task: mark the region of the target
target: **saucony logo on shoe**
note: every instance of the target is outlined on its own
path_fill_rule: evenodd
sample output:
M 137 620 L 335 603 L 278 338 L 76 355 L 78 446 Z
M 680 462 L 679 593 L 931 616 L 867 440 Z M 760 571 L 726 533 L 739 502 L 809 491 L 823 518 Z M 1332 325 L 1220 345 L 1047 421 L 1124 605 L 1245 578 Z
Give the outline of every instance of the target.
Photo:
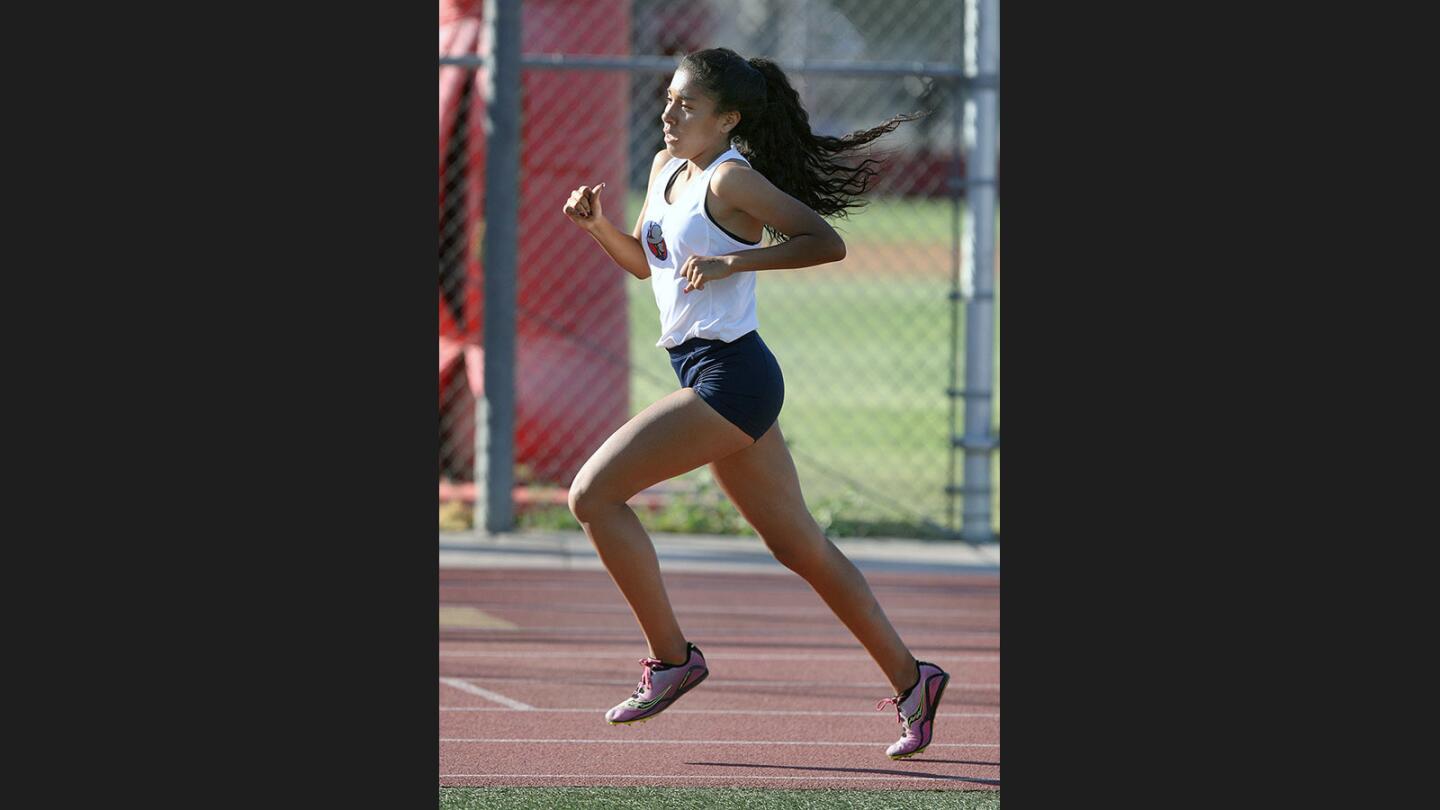
M 651 707 L 665 698 L 675 687 L 673 685 L 665 690 L 661 695 L 650 701 L 646 701 L 632 700 L 631 703 L 633 708 L 645 709 Z
M 907 719 L 907 726 L 914 725 L 923 717 L 926 703 L 927 691 L 922 689 L 919 703 L 916 710 Z
M 937 676 L 932 676 L 924 682 L 923 689 L 921 684 L 917 684 L 917 688 L 922 688 L 919 704 L 915 712 L 910 715 L 907 719 L 907 726 L 912 725 L 920 721 L 924 717 L 926 704 L 929 696 L 929 682 L 934 681 Z

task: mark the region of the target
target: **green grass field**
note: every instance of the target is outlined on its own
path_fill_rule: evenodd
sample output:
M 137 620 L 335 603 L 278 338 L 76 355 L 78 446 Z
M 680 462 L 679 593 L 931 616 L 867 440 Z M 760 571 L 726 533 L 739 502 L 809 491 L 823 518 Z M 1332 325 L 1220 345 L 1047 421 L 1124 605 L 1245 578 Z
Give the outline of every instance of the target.
M 744 808 L 748 810 L 887 810 L 898 806 L 933 808 L 948 810 L 997 810 L 1000 806 L 1000 791 L 926 791 L 762 790 L 739 788 L 720 788 L 714 789 L 646 787 L 610 788 L 440 788 L 439 810 L 490 810 L 495 807 L 510 810 L 567 810 L 571 808 L 614 808 L 626 810 L 692 810 L 696 808 Z
M 944 492 L 950 466 L 950 355 L 952 311 L 949 250 L 952 212 L 947 201 L 878 201 L 841 227 L 857 264 L 761 272 L 757 287 L 760 333 L 779 359 L 787 384 L 781 422 L 812 511 L 837 520 L 821 522 L 835 534 L 926 534 L 920 523 L 946 524 L 950 502 Z M 678 387 L 667 353 L 658 346 L 658 311 L 648 282 L 630 281 L 629 286 L 632 380 L 631 415 Z M 999 532 L 999 454 L 992 463 L 992 526 Z M 996 399 L 992 424 L 998 430 L 998 293 L 997 289 Z M 954 326 L 962 347 L 965 327 L 963 305 Z M 964 383 L 963 350 L 955 373 L 958 386 Z M 632 223 L 640 204 L 636 197 L 627 221 Z M 964 462 L 957 452 L 954 461 L 958 476 Z M 708 479 L 708 469 L 686 477 Z M 957 426 L 963 426 L 963 411 L 957 409 Z

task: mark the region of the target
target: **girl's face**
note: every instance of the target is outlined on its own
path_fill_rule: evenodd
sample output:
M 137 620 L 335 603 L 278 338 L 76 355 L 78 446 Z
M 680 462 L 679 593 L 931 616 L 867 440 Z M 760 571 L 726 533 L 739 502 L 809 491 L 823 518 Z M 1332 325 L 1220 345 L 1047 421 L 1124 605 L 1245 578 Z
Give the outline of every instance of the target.
M 728 144 L 730 132 L 738 122 L 740 113 L 733 111 L 718 115 L 715 111 L 716 102 L 691 79 L 687 70 L 676 70 L 668 89 L 662 120 L 665 136 L 665 145 L 670 154 L 676 157 L 691 159 L 708 150 Z

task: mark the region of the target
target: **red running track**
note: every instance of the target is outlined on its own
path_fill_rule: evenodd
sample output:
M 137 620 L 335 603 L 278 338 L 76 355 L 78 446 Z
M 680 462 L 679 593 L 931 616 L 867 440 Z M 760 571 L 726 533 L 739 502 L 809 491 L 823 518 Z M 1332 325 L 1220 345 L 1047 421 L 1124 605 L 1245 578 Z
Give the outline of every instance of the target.
M 603 712 L 628 697 L 639 680 L 647 646 L 627 605 L 605 571 L 445 569 L 440 574 L 440 607 L 466 627 L 442 625 L 440 651 L 440 786 L 620 786 L 639 785 L 776 788 L 986 790 L 999 788 L 999 574 L 866 574 L 886 613 L 917 657 L 943 666 L 952 675 L 936 721 L 934 741 L 922 755 L 893 761 L 883 752 L 900 734 L 894 709 L 873 710 L 892 690 L 869 655 L 802 579 L 790 573 L 663 574 L 685 635 L 703 649 L 712 673 L 705 683 L 644 725 L 610 726 Z

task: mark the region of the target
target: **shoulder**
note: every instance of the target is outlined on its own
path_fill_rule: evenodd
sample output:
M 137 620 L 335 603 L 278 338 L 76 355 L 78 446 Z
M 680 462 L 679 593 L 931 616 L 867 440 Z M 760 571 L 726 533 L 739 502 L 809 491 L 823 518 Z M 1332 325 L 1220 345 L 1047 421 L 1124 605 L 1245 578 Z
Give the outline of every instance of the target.
M 750 166 L 738 161 L 727 161 L 716 168 L 711 178 L 710 187 L 717 197 L 727 201 L 748 198 L 774 188 L 768 179 Z
M 764 179 L 762 175 L 746 163 L 732 159 L 725 162 L 716 167 L 713 175 L 714 183 L 726 182 L 735 183 L 751 182 L 753 178 Z
M 662 148 L 655 156 L 653 160 L 650 175 L 650 179 L 652 183 L 657 175 L 670 160 L 669 149 Z

